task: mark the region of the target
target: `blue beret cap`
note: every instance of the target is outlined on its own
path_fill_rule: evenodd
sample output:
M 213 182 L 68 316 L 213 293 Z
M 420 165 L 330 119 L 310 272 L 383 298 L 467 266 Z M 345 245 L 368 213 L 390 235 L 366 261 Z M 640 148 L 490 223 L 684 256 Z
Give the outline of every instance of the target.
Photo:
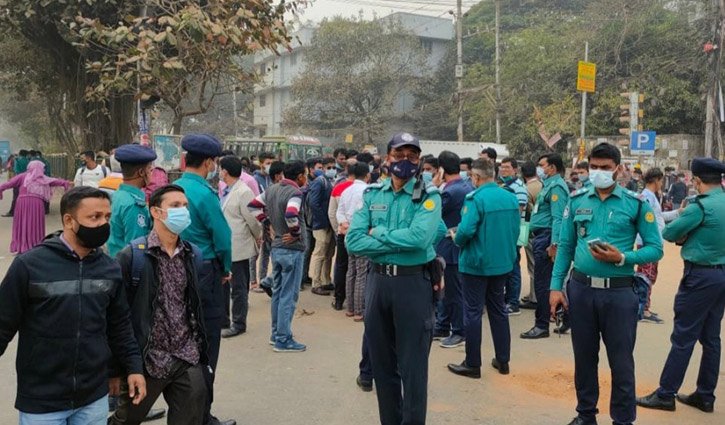
M 184 150 L 191 154 L 211 158 L 215 158 L 221 156 L 222 152 L 222 145 L 220 141 L 211 135 L 205 134 L 190 134 L 183 137 L 181 141 L 181 145 Z
M 391 139 L 388 144 L 388 151 L 399 148 L 405 146 L 411 146 L 417 148 L 420 152 L 421 150 L 420 144 L 418 138 L 408 133 L 399 133 L 394 135 Z
M 694 158 L 691 165 L 691 170 L 693 175 L 697 176 L 706 175 L 719 175 L 725 173 L 725 164 L 722 162 L 712 158 Z
M 114 155 L 116 160 L 121 163 L 136 164 L 144 164 L 152 162 L 157 158 L 155 151 L 149 147 L 136 144 L 126 144 L 117 148 Z

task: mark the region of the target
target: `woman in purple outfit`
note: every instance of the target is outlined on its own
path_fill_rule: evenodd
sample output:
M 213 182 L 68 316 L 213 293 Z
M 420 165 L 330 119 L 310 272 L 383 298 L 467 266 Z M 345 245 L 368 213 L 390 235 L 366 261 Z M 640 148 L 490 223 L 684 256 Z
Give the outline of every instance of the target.
M 6 189 L 19 188 L 19 194 L 13 218 L 12 240 L 10 248 L 10 253 L 24 253 L 40 243 L 45 238 L 45 202 L 50 200 L 52 196 L 52 187 L 61 186 L 67 190 L 71 183 L 67 181 L 48 177 L 44 175 L 45 165 L 39 161 L 31 161 L 28 165 L 26 172 L 19 174 L 0 186 L 0 199 L 2 199 L 2 194 Z

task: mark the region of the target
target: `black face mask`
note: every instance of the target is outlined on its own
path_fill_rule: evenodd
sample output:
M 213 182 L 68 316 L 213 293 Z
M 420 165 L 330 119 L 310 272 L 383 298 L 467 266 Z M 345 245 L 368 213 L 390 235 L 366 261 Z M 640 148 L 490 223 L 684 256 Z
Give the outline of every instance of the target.
M 94 249 L 99 247 L 106 243 L 110 235 L 110 225 L 108 222 L 98 227 L 87 227 L 80 224 L 78 230 L 75 232 L 79 242 L 84 247 L 90 249 Z

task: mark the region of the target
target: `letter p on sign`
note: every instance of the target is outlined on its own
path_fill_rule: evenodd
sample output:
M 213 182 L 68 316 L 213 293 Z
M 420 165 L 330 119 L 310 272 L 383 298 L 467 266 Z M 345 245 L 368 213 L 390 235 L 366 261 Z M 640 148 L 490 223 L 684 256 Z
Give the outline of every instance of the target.
M 656 133 L 652 131 L 645 132 L 632 132 L 631 136 L 630 149 L 631 154 L 636 155 L 650 155 L 654 154 L 655 149 L 655 145 Z

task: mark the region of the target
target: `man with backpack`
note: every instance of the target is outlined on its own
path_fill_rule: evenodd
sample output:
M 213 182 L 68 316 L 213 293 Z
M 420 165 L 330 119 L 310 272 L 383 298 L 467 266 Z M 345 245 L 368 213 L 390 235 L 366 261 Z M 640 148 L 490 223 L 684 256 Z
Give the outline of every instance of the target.
M 103 165 L 96 163 L 96 155 L 94 151 L 86 151 L 81 154 L 81 159 L 85 164 L 77 170 L 74 180 L 74 187 L 83 186 L 87 186 L 95 188 L 99 188 L 99 182 L 109 174 L 109 170 Z
M 169 406 L 168 423 L 183 425 L 197 425 L 202 423 L 206 406 L 208 367 L 207 346 L 201 301 L 198 290 L 198 271 L 204 259 L 200 248 L 178 237 L 191 223 L 187 197 L 183 189 L 175 185 L 167 185 L 153 192 L 149 205 L 154 224 L 149 236 L 136 239 L 118 254 L 117 259 L 121 267 L 135 337 L 143 352 L 144 374 L 147 384 L 147 397 L 137 405 L 133 405 L 118 371 L 112 367 L 110 389 L 121 396 L 118 406 L 108 424 L 138 424 L 144 421 L 148 412 L 162 393 Z

